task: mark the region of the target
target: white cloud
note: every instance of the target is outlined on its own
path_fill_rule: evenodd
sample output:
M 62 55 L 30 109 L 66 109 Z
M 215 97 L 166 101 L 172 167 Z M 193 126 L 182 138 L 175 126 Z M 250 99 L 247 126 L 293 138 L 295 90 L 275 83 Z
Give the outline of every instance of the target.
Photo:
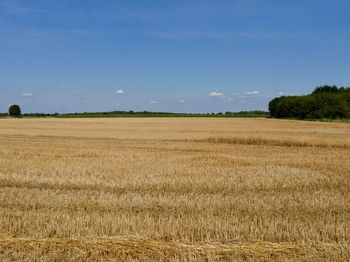
M 30 92 L 25 92 L 21 94 L 23 97 L 32 97 L 33 94 Z
M 215 90 L 211 92 L 210 91 L 209 96 L 214 97 L 225 97 L 224 93 L 223 93 L 218 90 Z
M 253 96 L 259 96 L 260 94 L 260 92 L 255 90 L 253 91 L 246 92 L 246 95 Z
M 148 104 L 158 104 L 159 102 L 154 100 L 152 100 L 148 102 L 150 103 Z
M 184 103 L 186 101 L 182 99 L 181 99 L 177 101 L 180 103 Z
M 125 91 L 121 89 L 118 90 L 117 89 L 115 93 L 118 95 L 124 95 L 125 93 Z
M 285 92 L 279 92 L 278 95 L 281 96 L 294 96 L 297 94 L 291 93 L 286 92 L 288 93 Z
M 67 86 L 67 84 L 61 84 L 60 87 L 62 88 L 66 88 Z

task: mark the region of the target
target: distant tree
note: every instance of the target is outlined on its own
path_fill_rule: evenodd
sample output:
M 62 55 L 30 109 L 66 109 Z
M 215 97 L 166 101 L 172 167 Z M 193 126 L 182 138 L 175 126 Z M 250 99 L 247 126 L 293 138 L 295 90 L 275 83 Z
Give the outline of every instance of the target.
M 9 108 L 9 115 L 15 117 L 21 116 L 21 110 L 19 105 L 11 105 Z
M 312 93 L 313 95 L 323 93 L 350 93 L 350 87 L 342 87 L 338 88 L 336 85 L 332 86 L 324 85 L 326 86 L 321 86 L 316 88 Z
M 311 95 L 297 96 L 284 96 L 276 98 L 270 101 L 269 106 L 270 116 L 273 117 L 282 118 L 286 117 L 289 118 L 310 119 L 333 118 L 331 119 L 340 118 L 350 118 L 350 87 L 345 88 L 345 87 L 338 88 L 335 86 L 322 86 L 316 88 Z
M 337 86 L 333 86 L 325 85 L 326 86 L 321 86 L 316 88 L 312 93 L 312 94 L 316 95 L 314 94 L 327 93 L 337 93 L 338 91 L 338 90 Z

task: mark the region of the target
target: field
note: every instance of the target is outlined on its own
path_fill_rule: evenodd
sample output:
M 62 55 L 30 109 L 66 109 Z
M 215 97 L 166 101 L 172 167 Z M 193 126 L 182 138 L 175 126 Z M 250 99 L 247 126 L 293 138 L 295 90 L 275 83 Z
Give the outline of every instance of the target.
M 216 118 L 129 118 L 87 119 L 0 119 L 0 260 L 43 261 L 109 261 L 229 261 L 233 260 L 264 261 L 348 261 L 350 257 L 350 123 L 327 123 L 264 119 Z

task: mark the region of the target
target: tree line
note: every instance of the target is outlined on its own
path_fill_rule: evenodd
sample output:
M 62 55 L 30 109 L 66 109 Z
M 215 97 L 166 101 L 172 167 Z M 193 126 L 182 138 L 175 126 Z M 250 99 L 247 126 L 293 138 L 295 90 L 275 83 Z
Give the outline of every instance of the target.
M 319 119 L 328 118 L 332 119 L 343 118 L 350 118 L 350 87 L 341 87 L 324 85 L 326 86 L 317 87 L 310 95 L 296 96 L 284 96 L 275 98 L 269 102 L 269 113 L 271 117 L 282 118 L 313 119 Z
M 21 109 L 19 105 L 11 105 L 9 108 L 8 113 L 0 113 L 0 117 L 5 117 L 9 116 L 14 117 L 45 117 L 68 118 L 83 118 L 108 117 L 267 117 L 269 112 L 256 110 L 252 111 L 244 111 L 234 112 L 226 111 L 228 112 L 208 113 L 182 113 L 162 112 L 140 111 L 122 111 L 100 112 L 93 112 L 71 113 L 66 113 L 62 114 L 58 113 L 22 113 Z

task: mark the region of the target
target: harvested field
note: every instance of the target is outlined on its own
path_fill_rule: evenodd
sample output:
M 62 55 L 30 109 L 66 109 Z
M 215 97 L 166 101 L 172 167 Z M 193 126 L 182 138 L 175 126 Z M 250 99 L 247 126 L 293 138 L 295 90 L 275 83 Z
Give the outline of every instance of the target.
M 87 261 L 103 260 L 128 261 L 229 261 L 233 260 L 268 261 L 348 261 L 350 257 L 350 123 L 327 123 L 264 119 L 215 118 L 162 118 L 34 119 L 0 119 L 0 260 Z

